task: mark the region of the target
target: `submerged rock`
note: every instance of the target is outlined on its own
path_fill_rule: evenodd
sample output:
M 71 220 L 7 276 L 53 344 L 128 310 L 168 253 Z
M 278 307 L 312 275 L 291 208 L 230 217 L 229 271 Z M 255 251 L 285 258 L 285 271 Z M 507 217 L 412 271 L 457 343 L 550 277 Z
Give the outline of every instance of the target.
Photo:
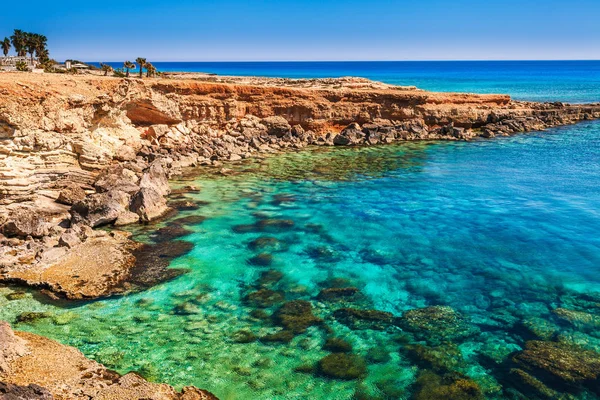
M 428 307 L 410 310 L 404 313 L 400 320 L 402 328 L 411 331 L 418 338 L 424 339 L 433 344 L 438 344 L 445 341 L 456 341 L 479 333 L 479 329 L 469 324 L 463 316 L 450 307 L 446 306 L 432 306 Z
M 292 341 L 295 336 L 295 333 L 288 330 L 282 330 L 280 331 L 272 334 L 268 334 L 260 338 L 261 341 L 264 342 L 284 343 L 288 343 Z
M 169 268 L 169 265 L 172 260 L 188 253 L 193 249 L 194 245 L 189 242 L 177 240 L 168 242 L 155 244 L 145 244 L 132 252 L 136 259 L 135 264 L 131 271 L 129 282 L 140 287 L 150 287 L 162 282 L 172 279 L 187 272 L 185 269 Z
M 329 288 L 321 290 L 317 297 L 318 301 L 340 301 L 344 300 L 349 301 L 353 300 L 358 293 L 359 293 L 359 289 L 355 287 L 345 287 L 343 288 Z
M 275 321 L 286 329 L 295 333 L 304 333 L 308 327 L 321 324 L 322 320 L 314 315 L 312 311 L 312 306 L 310 302 L 302 300 L 296 300 L 285 303 L 274 315 Z
M 316 247 L 311 247 L 307 248 L 306 253 L 308 256 L 318 261 L 325 262 L 335 262 L 340 260 L 341 256 L 337 252 L 330 248 L 326 246 L 318 246 Z
M 261 250 L 278 251 L 281 247 L 281 242 L 277 238 L 266 236 L 262 236 L 257 238 L 248 243 L 248 248 L 253 251 Z
M 573 325 L 577 327 L 584 327 L 586 326 L 596 328 L 600 327 L 600 317 L 589 313 L 580 311 L 572 310 L 564 308 L 558 308 L 554 310 L 553 309 L 553 313 L 560 318 L 571 323 Z
M 165 242 L 169 242 L 180 237 L 188 235 L 192 232 L 180 225 L 174 224 L 169 224 L 169 225 L 162 227 L 158 229 L 150 235 L 153 241 L 161 243 Z
M 510 369 L 510 378 L 517 388 L 518 388 L 526 395 L 532 396 L 532 393 L 535 398 L 548 399 L 553 399 L 560 398 L 558 393 L 554 390 L 550 388 L 538 379 L 521 369 L 515 368 Z
M 286 219 L 262 219 L 255 224 L 256 228 L 260 231 L 271 232 L 276 232 L 285 231 L 293 228 L 295 224 L 294 221 Z
M 367 375 L 367 365 L 364 359 L 357 355 L 342 353 L 332 353 L 321 359 L 318 364 L 318 370 L 321 375 L 331 378 L 345 380 L 352 380 L 362 378 Z
M 200 215 L 191 215 L 184 217 L 178 218 L 172 221 L 173 224 L 184 225 L 198 225 L 205 221 L 207 217 Z
M 557 342 L 543 341 L 530 341 L 525 344 L 525 349 L 513 357 L 514 362 L 523 369 L 551 385 L 560 385 L 564 386 L 579 385 L 588 386 L 600 394 L 600 353 Z
M 478 384 L 469 378 L 456 373 L 451 373 L 443 375 L 439 375 L 429 371 L 422 371 L 419 375 L 416 382 L 416 389 L 413 398 L 416 400 L 483 400 L 484 396 Z
M 348 342 L 343 339 L 335 337 L 328 338 L 323 346 L 323 350 L 329 351 L 335 353 L 348 353 L 352 351 L 352 345 Z
M 464 363 L 461 351 L 456 344 L 449 343 L 438 346 L 426 346 L 418 344 L 406 345 L 401 349 L 416 363 L 423 368 L 432 369 L 437 372 L 442 373 L 455 371 Z
M 280 282 L 284 275 L 279 271 L 272 269 L 262 272 L 257 282 L 258 286 L 264 287 L 268 287 L 273 286 Z
M 261 253 L 257 255 L 252 257 L 247 260 L 248 264 L 258 266 L 267 266 L 271 265 L 273 261 L 273 257 L 271 254 L 267 253 Z
M 50 318 L 51 316 L 49 313 L 45 312 L 25 312 L 16 317 L 16 322 L 19 323 L 25 323 L 29 324 L 37 322 L 40 320 Z
M 338 321 L 354 330 L 374 329 L 375 330 L 384 330 L 393 325 L 395 320 L 392 313 L 375 310 L 364 310 L 353 308 L 341 308 L 343 309 L 336 310 L 333 315 Z
M 243 329 L 234 333 L 231 338 L 233 342 L 238 343 L 248 343 L 255 342 L 258 338 L 254 333 L 249 330 L 245 329 Z
M 168 203 L 168 206 L 180 211 L 192 211 L 196 210 L 200 208 L 199 204 L 195 202 L 187 200 L 181 200 L 179 201 L 172 201 Z
M 383 348 L 378 346 L 372 348 L 367 351 L 366 358 L 369 363 L 375 364 L 382 363 L 386 363 L 392 359 L 388 351 Z
M 17 291 L 5 295 L 6 299 L 10 301 L 19 300 L 23 299 L 27 297 L 27 293 L 22 291 Z
M 245 298 L 245 302 L 252 306 L 263 308 L 267 308 L 284 301 L 284 294 L 281 292 L 263 288 L 253 292 L 249 293 Z

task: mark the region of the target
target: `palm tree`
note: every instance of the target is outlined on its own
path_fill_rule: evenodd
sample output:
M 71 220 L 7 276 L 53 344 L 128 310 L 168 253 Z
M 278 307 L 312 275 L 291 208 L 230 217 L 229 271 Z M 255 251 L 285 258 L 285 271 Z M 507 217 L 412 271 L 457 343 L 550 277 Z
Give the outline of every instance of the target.
M 46 36 L 39 34 L 34 34 L 33 45 L 34 43 L 34 50 L 39 62 L 43 63 L 49 59 L 49 53 L 47 49 L 47 40 Z
M 136 60 L 136 62 L 139 66 L 140 70 L 139 72 L 140 78 L 143 78 L 143 69 L 147 62 L 145 58 L 138 57 Z
M 157 70 L 156 69 L 151 63 L 147 63 L 145 64 L 147 73 L 146 76 L 149 77 L 154 77 L 156 73 Z
M 29 33 L 25 33 L 25 42 L 26 50 L 30 55 L 32 65 L 33 63 L 34 58 L 33 56 L 39 39 L 37 34 Z
M 129 61 L 127 61 L 124 63 L 124 67 L 126 70 L 126 77 L 129 77 L 130 75 L 130 69 L 135 69 L 135 64 Z
M 104 71 L 104 76 L 108 76 L 108 73 L 113 71 L 114 70 L 113 67 L 107 64 L 101 64 L 101 70 Z
M 12 44 L 17 54 L 17 56 L 25 56 L 26 54 L 26 33 L 21 30 L 15 29 L 13 34 L 11 37 Z
M 10 38 L 6 37 L 5 38 L 1 43 L 2 48 L 4 56 L 7 57 L 11 46 Z

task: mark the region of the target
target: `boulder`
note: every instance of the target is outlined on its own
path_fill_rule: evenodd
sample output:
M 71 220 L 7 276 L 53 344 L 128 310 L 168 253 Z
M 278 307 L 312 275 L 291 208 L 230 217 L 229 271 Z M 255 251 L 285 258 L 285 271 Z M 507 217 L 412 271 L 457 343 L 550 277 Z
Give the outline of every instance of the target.
M 59 241 L 59 246 L 63 246 L 68 248 L 72 248 L 81 243 L 81 240 L 78 234 L 75 230 L 71 229 L 68 229 L 60 236 Z
M 171 191 L 168 180 L 167 175 L 163 167 L 160 162 L 155 161 L 144 171 L 140 180 L 139 184 L 140 188 L 145 189 L 152 189 L 162 196 L 168 195 Z
M 260 122 L 267 127 L 268 133 L 269 135 L 273 135 L 280 138 L 289 133 L 292 129 L 287 120 L 280 116 L 273 116 L 265 118 Z
M 20 237 L 24 238 L 28 236 L 35 237 L 40 237 L 47 236 L 52 225 L 50 222 L 52 216 L 46 215 L 43 211 L 21 208 L 12 211 L 7 218 L 2 226 L 2 233 L 8 237 Z
M 54 399 L 51 393 L 46 389 L 38 385 L 32 384 L 25 386 L 17 385 L 1 382 L 0 383 L 0 398 L 4 400 L 34 400 L 50 400 Z
M 153 220 L 163 215 L 168 209 L 166 199 L 159 192 L 152 188 L 144 187 L 132 196 L 129 210 L 139 215 L 141 221 L 146 222 Z
M 104 193 L 97 193 L 87 196 L 85 199 L 74 204 L 71 209 L 72 219 L 72 223 L 77 223 L 83 221 L 93 227 L 109 224 L 115 222 L 122 214 L 126 213 L 129 206 L 130 197 L 126 192 L 114 189 Z
M 61 190 L 57 199 L 56 202 L 67 205 L 72 205 L 75 203 L 84 199 L 86 195 L 85 191 L 77 184 L 71 183 Z
M 97 191 L 101 193 L 113 190 L 118 190 L 130 194 L 135 193 L 139 188 L 138 183 L 139 179 L 135 172 L 123 167 L 122 165 L 115 165 L 103 170 L 98 176 L 94 185 Z
M 333 139 L 333 144 L 345 146 L 346 145 L 353 145 L 364 144 L 366 135 L 361 129 L 359 125 L 354 122 L 344 129 L 340 134 L 336 135 Z
M 119 161 L 131 161 L 136 159 L 136 152 L 132 147 L 127 145 L 122 145 L 124 146 L 119 147 L 116 152 L 114 158 L 118 160 Z
M 26 354 L 28 351 L 24 340 L 16 336 L 12 330 L 9 324 L 3 321 L 0 321 L 0 343 L 2 344 L 0 347 L 0 373 L 9 373 L 9 365 L 13 360 Z

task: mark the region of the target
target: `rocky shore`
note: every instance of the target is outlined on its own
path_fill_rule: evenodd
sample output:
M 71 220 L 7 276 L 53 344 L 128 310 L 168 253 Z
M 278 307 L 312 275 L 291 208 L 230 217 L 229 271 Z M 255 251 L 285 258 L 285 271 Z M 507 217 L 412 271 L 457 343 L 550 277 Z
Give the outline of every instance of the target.
M 13 331 L 7 323 L 0 321 L 0 398 L 5 399 L 109 399 L 118 400 L 143 399 L 166 400 L 216 400 L 215 396 L 208 392 L 192 387 L 185 387 L 180 394 L 169 385 L 150 383 L 134 372 L 122 376 L 87 358 L 79 351 L 46 338 L 30 333 Z
M 169 260 L 191 250 L 189 245 L 140 245 L 117 227 L 135 223 L 151 223 L 178 210 L 195 206 L 184 202 L 166 202 L 171 191 L 168 179 L 190 166 L 211 165 L 217 173 L 225 173 L 222 162 L 235 162 L 273 152 L 298 150 L 310 146 L 369 146 L 413 140 L 467 140 L 509 135 L 600 118 L 600 104 L 578 105 L 513 101 L 506 95 L 430 93 L 411 87 L 397 87 L 357 78 L 299 80 L 231 78 L 205 76 L 151 80 L 122 79 L 87 76 L 0 74 L 0 282 L 36 287 L 52 298 L 95 299 L 148 287 L 182 272 L 168 269 Z M 142 394 L 130 395 L 132 387 L 149 398 L 202 398 L 196 388 L 179 395 L 165 385 L 153 385 L 134 375 L 120 376 L 87 359 L 75 350 L 27 333 L 13 333 L 7 325 L 1 325 L 0 335 L 13 345 L 3 348 L 0 360 L 0 392 L 33 393 L 58 398 L 85 398 L 102 392 L 101 398 L 147 398 Z M 39 369 L 29 373 L 28 365 L 47 360 L 47 365 L 57 365 L 67 359 L 78 373 L 43 378 Z M 200 188 L 188 187 L 183 191 L 196 191 Z M 290 318 L 283 314 L 282 324 Z M 94 228 L 113 227 L 110 231 Z

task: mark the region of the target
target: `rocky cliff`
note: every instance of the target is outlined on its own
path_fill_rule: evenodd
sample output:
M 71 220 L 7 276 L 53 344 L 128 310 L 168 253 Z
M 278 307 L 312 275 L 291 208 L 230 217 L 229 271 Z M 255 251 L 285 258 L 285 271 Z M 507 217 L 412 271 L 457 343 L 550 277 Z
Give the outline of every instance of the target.
M 398 87 L 357 78 L 298 80 L 232 78 L 172 79 L 121 79 L 90 76 L 45 75 L 0 73 L 0 247 L 0 280 L 38 287 L 52 294 L 70 298 L 90 298 L 128 291 L 133 279 L 147 284 L 171 276 L 163 269 L 154 267 L 165 256 L 146 257 L 142 266 L 134 252 L 139 246 L 117 232 L 93 231 L 93 227 L 151 221 L 169 212 L 164 196 L 170 192 L 167 178 L 187 166 L 197 164 L 218 165 L 222 160 L 237 161 L 259 153 L 302 148 L 309 145 L 372 145 L 408 140 L 464 140 L 523 132 L 600 117 L 600 104 L 584 105 L 518 102 L 505 95 L 481 95 L 425 92 L 412 87 Z M 153 271 L 151 276 L 142 276 L 147 269 Z

